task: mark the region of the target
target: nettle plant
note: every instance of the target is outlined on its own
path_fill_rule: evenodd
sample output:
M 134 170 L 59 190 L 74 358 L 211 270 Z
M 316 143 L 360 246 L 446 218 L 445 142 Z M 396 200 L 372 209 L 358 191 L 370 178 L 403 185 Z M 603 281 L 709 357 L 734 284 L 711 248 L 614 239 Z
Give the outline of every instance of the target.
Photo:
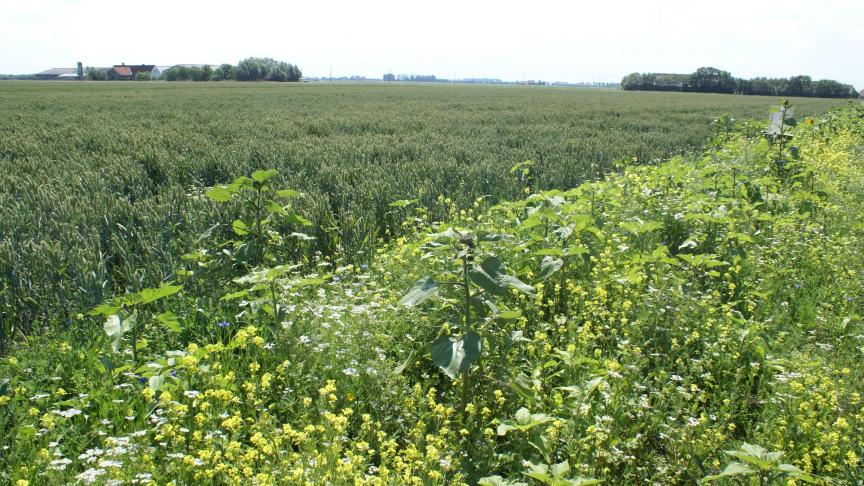
M 461 378 L 463 407 L 468 404 L 472 385 L 470 373 L 472 366 L 478 363 L 484 350 L 484 342 L 502 350 L 508 348 L 509 336 L 496 328 L 496 322 L 503 320 L 512 320 L 521 317 L 521 311 L 509 309 L 504 303 L 513 291 L 531 295 L 536 293 L 535 289 L 509 273 L 501 259 L 489 250 L 482 248 L 481 243 L 497 242 L 508 236 L 483 232 L 458 231 L 451 228 L 443 232 L 430 235 L 430 240 L 425 247 L 424 259 L 432 261 L 435 268 L 441 269 L 436 275 L 428 275 L 418 280 L 401 300 L 401 304 L 408 307 L 418 306 L 435 295 L 439 296 L 440 308 L 447 317 L 439 335 L 431 344 L 431 357 L 434 364 L 453 380 Z

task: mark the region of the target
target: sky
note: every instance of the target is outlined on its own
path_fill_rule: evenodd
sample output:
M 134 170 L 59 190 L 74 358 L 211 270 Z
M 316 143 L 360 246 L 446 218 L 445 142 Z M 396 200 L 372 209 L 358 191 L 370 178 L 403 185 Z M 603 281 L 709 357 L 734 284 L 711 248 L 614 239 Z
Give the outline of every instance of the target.
M 357 75 L 379 78 L 385 73 L 433 74 L 441 78 L 487 77 L 508 80 L 530 79 L 571 82 L 616 82 L 630 72 L 691 72 L 704 65 L 729 71 L 736 77 L 811 75 L 815 79 L 833 79 L 864 88 L 864 1 L 854 0 L 727 0 L 719 2 L 668 0 L 565 1 L 405 0 L 208 1 L 163 0 L 0 0 L 0 73 L 31 73 L 54 67 L 74 67 L 77 60 L 96 67 L 117 64 L 235 63 L 246 57 L 269 57 L 299 65 L 306 76 L 325 77 Z

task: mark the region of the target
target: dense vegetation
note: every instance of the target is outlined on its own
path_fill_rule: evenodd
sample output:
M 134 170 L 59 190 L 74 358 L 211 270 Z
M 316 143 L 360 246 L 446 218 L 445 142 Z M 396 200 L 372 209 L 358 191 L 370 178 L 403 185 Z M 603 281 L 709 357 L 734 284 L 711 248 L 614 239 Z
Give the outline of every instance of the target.
M 257 169 L 279 168 L 278 183 L 304 192 L 300 213 L 314 225 L 306 230 L 316 240 L 287 239 L 281 244 L 306 264 L 318 253 L 360 263 L 369 259 L 377 238 L 401 235 L 403 211 L 389 206 L 395 200 L 414 199 L 436 219 L 442 219 L 453 206 L 467 207 L 480 195 L 492 201 L 517 197 L 523 187 L 507 173 L 513 162 L 532 159 L 533 188 L 569 188 L 613 170 L 617 160 L 634 158 L 641 164 L 703 144 L 712 130 L 711 120 L 722 113 L 763 118 L 773 99 L 759 98 L 512 87 L 266 85 L 88 84 L 11 83 L 0 85 L 0 235 L 0 345 L 11 335 L 46 326 L 75 326 L 75 315 L 109 296 L 154 285 L 175 276 L 176 256 L 190 251 L 199 235 L 229 213 L 201 197 L 203 189 Z M 819 114 L 837 102 L 797 99 L 799 114 Z M 214 227 L 215 236 L 231 233 L 228 225 Z M 278 229 L 289 233 L 298 228 L 287 224 Z
M 226 63 L 214 68 L 208 65 L 201 67 L 193 66 L 189 67 L 179 66 L 169 69 L 163 76 L 166 81 L 221 81 L 226 80 L 249 81 L 263 81 L 296 82 L 302 78 L 302 72 L 298 66 L 269 58 L 259 58 L 251 57 L 241 60 L 236 67 Z
M 864 420 L 861 354 L 864 331 L 864 106 L 850 105 L 819 120 L 795 120 L 785 108 L 767 125 L 727 120 L 706 150 L 650 165 L 624 164 L 620 171 L 567 190 L 539 190 L 543 165 L 527 162 L 504 171 L 523 197 L 495 203 L 482 196 L 462 205 L 439 195 L 437 212 L 411 199 L 388 204 L 405 234 L 379 247 L 368 267 L 324 257 L 307 260 L 284 241 L 307 239 L 311 223 L 301 215 L 312 200 L 289 188 L 276 170 L 257 170 L 194 193 L 202 202 L 197 217 L 232 228 L 230 232 L 207 231 L 175 267 L 170 282 L 115 295 L 73 320 L 73 325 L 22 342 L 0 364 L 0 479 L 14 483 L 129 483 L 382 484 L 663 484 L 751 477 L 759 485 L 783 481 L 860 483 Z M 185 215 L 196 206 L 174 208 Z
M 632 73 L 622 78 L 622 90 L 696 92 L 795 97 L 844 98 L 856 98 L 858 93 L 853 86 L 833 80 L 813 80 L 810 76 L 804 75 L 794 76 L 790 78 L 771 78 L 759 77 L 751 79 L 734 78 L 729 72 L 710 67 L 703 67 L 691 74 L 657 73 Z

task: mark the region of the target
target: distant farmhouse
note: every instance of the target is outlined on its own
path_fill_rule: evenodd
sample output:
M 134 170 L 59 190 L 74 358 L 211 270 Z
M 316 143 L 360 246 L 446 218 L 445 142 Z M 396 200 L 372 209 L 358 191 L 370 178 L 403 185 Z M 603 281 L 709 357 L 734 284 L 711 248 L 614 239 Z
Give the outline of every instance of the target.
M 160 79 L 162 71 L 158 69 L 156 65 L 148 65 L 144 64 L 140 65 L 126 65 L 123 63 L 120 65 L 114 65 L 108 72 L 109 79 L 114 80 L 130 80 L 135 79 L 140 73 L 144 73 L 151 79 Z
M 79 61 L 77 68 L 53 68 L 35 74 L 34 78 L 38 80 L 75 80 L 82 79 L 90 72 L 102 72 L 111 80 L 134 80 L 141 73 L 146 73 L 150 79 L 157 79 L 161 78 L 164 71 L 177 66 L 160 66 L 143 64 L 139 65 L 127 65 L 123 63 L 109 67 L 89 67 L 85 70 Z
M 43 71 L 34 75 L 35 79 L 40 80 L 77 80 L 83 78 L 84 73 L 82 63 L 79 62 L 76 68 L 54 68 Z
M 77 68 L 52 68 L 35 74 L 35 78 L 39 80 L 66 80 L 68 79 L 75 80 L 79 79 L 78 71 Z

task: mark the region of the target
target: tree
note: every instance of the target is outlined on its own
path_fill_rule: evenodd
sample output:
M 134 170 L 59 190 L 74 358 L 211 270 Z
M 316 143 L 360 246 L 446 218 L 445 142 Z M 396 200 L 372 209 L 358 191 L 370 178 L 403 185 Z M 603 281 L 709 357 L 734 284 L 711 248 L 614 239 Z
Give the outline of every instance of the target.
M 783 94 L 787 96 L 812 96 L 813 92 L 812 87 L 812 80 L 810 76 L 802 75 L 790 77 L 786 84 L 784 93 Z
M 302 75 L 300 69 L 293 65 L 283 62 L 277 61 L 271 58 L 257 58 L 251 57 L 240 61 L 237 66 L 236 71 L 236 79 L 239 81 L 259 81 L 263 80 L 274 81 L 299 81 Z
M 713 67 L 700 67 L 697 71 L 690 75 L 687 84 L 690 91 L 720 93 L 734 93 L 736 84 L 734 79 L 730 73 Z
M 99 80 L 103 81 L 108 79 L 108 75 L 105 71 L 97 70 L 90 66 L 87 71 L 87 75 L 88 79 L 95 81 Z
M 235 66 L 226 63 L 221 65 L 214 71 L 212 79 L 215 80 L 228 80 L 235 79 Z

